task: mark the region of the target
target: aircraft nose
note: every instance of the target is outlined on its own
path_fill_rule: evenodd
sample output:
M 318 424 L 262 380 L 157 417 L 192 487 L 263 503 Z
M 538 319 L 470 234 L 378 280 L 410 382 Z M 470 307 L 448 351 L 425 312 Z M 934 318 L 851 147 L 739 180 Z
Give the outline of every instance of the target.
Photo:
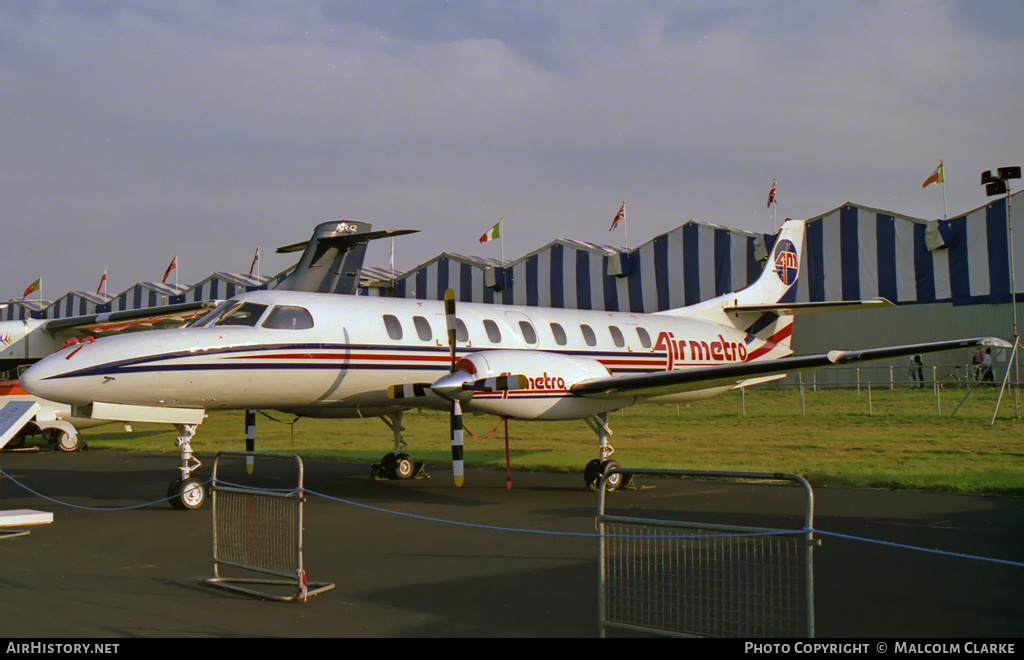
M 53 362 L 53 355 L 39 361 L 24 371 L 19 378 L 19 383 L 22 389 L 31 394 L 52 401 L 61 401 L 61 387 L 49 378 L 56 373 Z

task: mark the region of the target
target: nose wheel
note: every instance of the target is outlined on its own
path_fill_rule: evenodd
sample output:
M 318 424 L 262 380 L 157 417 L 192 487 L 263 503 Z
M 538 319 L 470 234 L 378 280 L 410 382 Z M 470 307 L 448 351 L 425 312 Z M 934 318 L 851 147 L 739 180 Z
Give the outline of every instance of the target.
M 584 479 L 588 488 L 595 490 L 599 487 L 600 481 L 609 470 L 620 467 L 618 462 L 609 458 L 614 451 L 607 439 L 612 432 L 608 425 L 608 414 L 604 413 L 585 420 L 598 437 L 599 458 L 591 460 L 584 468 Z M 605 488 L 609 491 L 614 491 L 629 485 L 629 478 L 618 472 L 607 479 Z
M 192 510 L 200 508 L 205 502 L 206 498 L 205 488 L 200 480 L 193 477 L 185 479 L 176 479 L 169 484 L 167 496 L 172 507 L 182 510 Z
M 181 458 L 180 477 L 170 483 L 167 490 L 167 496 L 172 507 L 182 510 L 192 510 L 200 508 L 206 500 L 206 492 L 202 482 L 198 479 L 191 476 L 193 471 L 200 467 L 201 463 L 194 457 L 190 443 L 191 438 L 195 435 L 198 425 L 188 424 L 176 425 L 180 435 L 176 440 L 176 445 L 179 449 Z

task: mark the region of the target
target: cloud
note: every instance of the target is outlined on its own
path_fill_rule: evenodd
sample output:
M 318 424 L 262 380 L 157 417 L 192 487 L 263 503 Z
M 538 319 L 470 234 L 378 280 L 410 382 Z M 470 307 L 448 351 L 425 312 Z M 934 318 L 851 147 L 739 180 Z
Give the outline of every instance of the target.
M 956 2 L 879 3 L 459 2 L 447 3 L 106 3 L 56 2 L 0 8 L 0 143 L 6 156 L 0 178 L 9 249 L 0 273 L 13 296 L 41 271 L 72 288 L 109 266 L 114 287 L 157 276 L 170 256 L 188 246 L 182 276 L 198 279 L 215 270 L 247 267 L 254 242 L 272 245 L 302 240 L 317 222 L 340 217 L 426 230 L 398 248 L 407 267 L 445 250 L 476 251 L 475 237 L 502 216 L 509 230 L 506 254 L 523 254 L 558 236 L 614 242 L 606 227 L 622 199 L 628 200 L 635 243 L 693 218 L 748 229 L 770 229 L 763 201 L 772 178 L 779 179 L 780 213 L 802 218 L 850 201 L 929 218 L 942 212 L 934 188 L 922 193 L 919 182 L 944 158 L 951 214 L 985 202 L 976 177 L 981 170 L 1022 161 L 1021 85 L 1010 84 L 1022 48 L 1004 24 L 979 18 Z

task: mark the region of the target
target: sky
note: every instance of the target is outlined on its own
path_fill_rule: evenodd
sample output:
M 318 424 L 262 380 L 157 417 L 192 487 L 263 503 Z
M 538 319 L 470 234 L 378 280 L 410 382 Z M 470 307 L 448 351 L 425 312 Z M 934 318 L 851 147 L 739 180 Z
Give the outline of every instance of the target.
M 777 217 L 811 218 L 850 202 L 929 220 L 943 217 L 943 189 L 920 186 L 943 160 L 947 214 L 954 216 L 986 204 L 981 171 L 1024 163 L 1024 16 L 1018 0 L 846 1 L 842 2 L 486 0 L 418 1 L 37 1 L 8 0 L 0 5 L 0 211 L 3 228 L 0 299 L 18 299 L 38 276 L 49 300 L 73 290 L 95 291 L 105 269 L 111 294 L 141 281 L 159 281 L 176 253 L 179 283 L 195 283 L 215 271 L 248 272 L 258 244 L 263 276 L 289 267 L 298 255 L 276 255 L 274 248 L 307 239 L 318 222 L 343 219 L 370 222 L 375 229 L 419 229 L 420 233 L 396 240 L 397 269 L 409 270 L 443 252 L 498 258 L 499 242 L 479 244 L 478 237 L 502 218 L 506 259 L 518 258 L 560 237 L 617 245 L 639 245 L 690 220 L 767 233 L 774 227 L 767 192 L 777 180 Z M 366 265 L 387 266 L 390 245 L 376 244 L 368 252 Z M 627 224 L 610 233 L 611 220 L 625 201 Z

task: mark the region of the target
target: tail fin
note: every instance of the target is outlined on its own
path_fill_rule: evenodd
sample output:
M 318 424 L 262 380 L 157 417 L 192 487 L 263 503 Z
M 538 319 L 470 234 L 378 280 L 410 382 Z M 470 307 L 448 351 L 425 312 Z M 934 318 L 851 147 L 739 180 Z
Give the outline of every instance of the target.
M 743 290 L 722 296 L 725 308 L 764 305 L 775 305 L 795 302 L 797 285 L 804 245 L 805 222 L 787 219 L 781 228 L 765 267 L 757 281 Z
M 764 357 L 779 357 L 790 354 L 793 318 L 787 307 L 796 302 L 796 290 L 804 244 L 805 221 L 787 219 L 782 226 L 761 274 L 753 284 L 741 290 L 716 297 L 688 307 L 661 312 L 665 314 L 691 317 L 724 325 L 730 325 L 747 333 L 748 361 Z
M 376 239 L 407 234 L 419 230 L 398 230 L 370 231 L 371 224 L 362 222 L 341 221 L 323 223 L 317 226 L 310 240 L 278 248 L 278 254 L 302 250 L 303 254 L 291 273 L 278 285 L 276 289 L 329 293 L 356 294 L 359 274 L 363 261 L 368 241 Z
M 743 289 L 706 300 L 690 306 L 659 312 L 666 315 L 689 316 L 722 322 L 721 314 L 728 313 L 761 311 L 785 306 L 796 301 L 796 290 L 804 244 L 805 221 L 787 219 L 782 226 L 761 274 L 754 283 Z

